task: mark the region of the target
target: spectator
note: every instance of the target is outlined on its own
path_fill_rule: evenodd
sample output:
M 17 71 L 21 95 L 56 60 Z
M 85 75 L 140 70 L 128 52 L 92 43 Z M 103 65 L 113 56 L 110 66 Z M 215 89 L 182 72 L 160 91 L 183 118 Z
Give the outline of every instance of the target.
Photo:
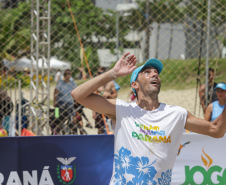
M 128 95 L 128 101 L 129 103 L 134 102 L 138 101 L 137 100 L 137 97 L 135 95 L 133 90 L 131 90 Z
M 118 93 L 120 89 L 121 88 L 117 82 L 113 81 L 115 86 L 115 88 L 117 92 Z
M 224 83 L 218 83 L 216 87 L 215 87 L 218 100 L 214 101 L 215 102 L 210 103 L 206 109 L 205 116 L 205 120 L 209 121 L 213 121 L 223 112 L 226 102 L 226 84 Z
M 1 110 L 0 113 L 0 129 L 2 129 L 2 123 L 4 115 L 3 114 Z
M 61 76 L 61 71 L 62 70 L 58 69 L 56 74 L 55 75 L 55 81 L 56 83 L 60 80 Z
M 78 68 L 79 72 L 79 79 L 86 79 L 87 78 L 86 75 L 87 77 L 85 69 L 83 67 L 80 67 Z
M 97 94 L 101 95 L 106 98 L 109 99 L 113 99 L 117 97 L 117 90 L 116 90 L 114 81 L 111 81 L 109 82 L 103 86 L 99 87 L 97 90 Z M 106 133 L 105 128 L 105 124 L 103 119 L 102 114 L 96 113 L 98 112 L 93 112 L 93 118 L 95 121 L 95 128 L 99 129 L 98 130 L 98 134 L 102 134 Z M 97 72 L 97 76 L 104 73 L 105 72 L 105 68 L 104 67 L 100 67 Z M 105 120 L 109 119 L 108 118 L 107 116 Z
M 217 99 L 216 91 L 215 88 L 217 84 L 218 83 L 214 82 L 214 70 L 213 68 L 209 68 L 208 83 L 208 91 L 207 106 L 214 101 L 218 100 Z M 202 84 L 200 87 L 199 91 L 200 103 L 202 107 L 204 114 L 206 109 L 205 92 L 205 88 L 206 88 L 205 84 Z
M 71 90 L 78 86 L 76 84 L 74 81 L 71 77 L 71 71 L 70 69 L 66 69 L 63 74 L 64 78 L 59 80 L 54 91 L 54 107 L 59 107 L 59 113 L 60 113 L 59 117 L 56 121 L 55 127 L 56 126 L 55 130 L 56 134 L 59 134 L 61 130 L 64 135 L 65 132 L 63 131 L 65 126 L 64 124 L 66 120 L 67 121 L 69 122 L 68 126 L 71 128 L 75 128 L 73 124 L 77 125 L 74 122 L 76 114 L 74 108 L 74 101 L 70 94 Z
M 19 107 L 19 100 L 18 103 L 16 105 L 16 127 L 19 131 L 19 110 L 21 110 L 21 130 L 25 128 L 26 129 L 28 128 L 28 124 L 29 120 L 28 121 L 29 110 L 29 106 L 28 102 L 29 102 L 28 100 L 24 98 L 23 93 L 22 91 L 21 94 L 21 107 Z
M 1 125 L 2 123 L 2 128 L 6 130 L 9 134 L 9 125 L 10 127 L 9 123 L 12 111 L 13 111 L 13 106 L 14 106 L 12 102 L 10 97 L 7 94 L 7 92 L 1 89 L 0 90 L 0 112 L 1 112 L 0 116 L 1 116 L 0 120 L 2 120 Z
M 30 77 L 30 69 L 27 67 L 25 67 L 24 70 L 24 75 L 28 77 Z
M 85 117 L 83 118 L 87 121 L 86 126 L 86 127 L 93 128 L 90 122 L 85 114 L 83 110 L 84 106 L 80 104 L 77 102 L 75 102 L 74 107 L 76 111 L 78 117 L 79 116 L 82 121 L 82 117 Z
M 85 129 L 84 130 L 83 126 L 82 116 L 81 111 L 84 115 L 83 116 L 85 115 L 86 118 L 86 115 L 84 114 L 83 110 L 81 110 L 83 106 L 76 106 L 78 105 L 75 101 L 75 106 L 74 106 L 75 108 L 76 116 L 74 116 L 74 122 L 76 125 L 77 126 L 73 126 L 77 133 L 77 128 L 80 132 L 80 135 L 87 135 L 87 133 Z M 90 125 L 91 127 L 89 128 L 92 128 L 92 126 Z

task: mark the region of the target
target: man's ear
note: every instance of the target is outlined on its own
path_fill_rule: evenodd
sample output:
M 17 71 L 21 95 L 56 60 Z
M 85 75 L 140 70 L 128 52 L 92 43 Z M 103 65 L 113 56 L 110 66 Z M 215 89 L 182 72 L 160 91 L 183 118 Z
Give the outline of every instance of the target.
M 137 81 L 133 81 L 131 85 L 132 88 L 136 90 L 139 88 L 139 83 Z

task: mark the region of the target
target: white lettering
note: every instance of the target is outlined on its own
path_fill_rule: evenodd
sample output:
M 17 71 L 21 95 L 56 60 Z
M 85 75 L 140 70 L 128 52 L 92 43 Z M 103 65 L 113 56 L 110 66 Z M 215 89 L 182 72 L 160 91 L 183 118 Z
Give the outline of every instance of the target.
M 2 185 L 3 181 L 4 181 L 4 177 L 2 173 L 0 173 L 0 185 Z
M 45 166 L 42 172 L 40 180 L 39 185 L 54 185 L 54 184 L 50 175 L 49 170 L 48 172 L 49 166 Z
M 32 175 L 30 175 L 28 171 L 24 171 L 23 174 L 23 185 L 38 185 L 37 172 L 38 171 L 32 171 Z
M 22 185 L 22 184 L 19 177 L 17 172 L 12 171 L 12 173 L 11 171 L 6 185 Z

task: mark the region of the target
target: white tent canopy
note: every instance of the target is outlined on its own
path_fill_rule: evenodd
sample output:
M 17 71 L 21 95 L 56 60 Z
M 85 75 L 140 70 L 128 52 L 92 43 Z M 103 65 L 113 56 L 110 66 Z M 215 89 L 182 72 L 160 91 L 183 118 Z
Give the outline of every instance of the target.
M 16 71 L 22 71 L 26 69 L 31 69 L 32 65 L 32 64 L 31 60 L 25 57 L 23 57 L 14 62 L 10 62 L 4 59 L 3 62 L 6 67 L 10 69 L 12 69 Z M 59 69 L 63 70 L 67 69 L 71 69 L 71 63 L 58 60 L 56 57 L 51 57 L 50 60 L 50 69 Z M 38 62 L 38 67 L 41 69 L 47 69 L 47 65 L 46 62 L 42 63 L 42 59 L 39 59 Z M 37 68 L 36 65 L 37 64 L 34 64 L 34 68 Z
M 67 62 L 61 61 L 54 57 L 51 57 L 50 62 L 50 68 L 59 69 L 64 70 L 68 69 L 71 69 L 71 63 Z

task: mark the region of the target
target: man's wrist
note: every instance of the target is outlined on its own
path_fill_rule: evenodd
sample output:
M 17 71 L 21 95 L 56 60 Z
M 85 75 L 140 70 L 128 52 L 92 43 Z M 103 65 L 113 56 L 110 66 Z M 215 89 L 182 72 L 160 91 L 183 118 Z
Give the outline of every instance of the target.
M 113 69 L 108 72 L 110 72 L 110 76 L 112 80 L 114 80 L 118 78 L 114 70 Z
M 112 79 L 113 80 L 117 79 L 117 76 L 112 73 L 110 73 L 110 76 Z

